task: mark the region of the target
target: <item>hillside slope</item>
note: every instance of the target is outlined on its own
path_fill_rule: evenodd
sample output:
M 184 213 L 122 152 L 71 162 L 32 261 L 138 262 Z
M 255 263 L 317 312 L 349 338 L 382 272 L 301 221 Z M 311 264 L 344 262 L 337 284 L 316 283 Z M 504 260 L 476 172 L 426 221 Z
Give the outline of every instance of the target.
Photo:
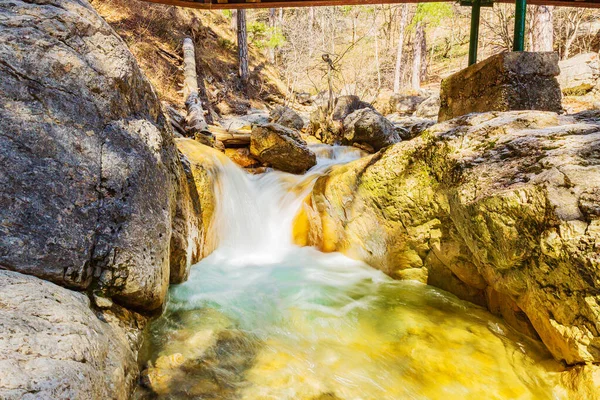
M 190 35 L 196 43 L 197 62 L 203 100 L 207 108 L 219 114 L 244 113 L 250 107 L 260 107 L 266 102 L 277 101 L 285 90 L 285 86 L 279 78 L 277 70 L 270 65 L 259 51 L 250 44 L 250 77 L 248 89 L 243 94 L 237 75 L 237 60 L 235 31 L 231 27 L 231 20 L 220 12 L 204 11 L 147 3 L 137 0 L 92 0 L 91 4 L 125 41 L 136 58 L 140 66 L 156 89 L 160 99 L 178 108 L 183 107 L 183 100 L 179 92 L 183 79 L 181 68 L 181 49 L 183 38 Z

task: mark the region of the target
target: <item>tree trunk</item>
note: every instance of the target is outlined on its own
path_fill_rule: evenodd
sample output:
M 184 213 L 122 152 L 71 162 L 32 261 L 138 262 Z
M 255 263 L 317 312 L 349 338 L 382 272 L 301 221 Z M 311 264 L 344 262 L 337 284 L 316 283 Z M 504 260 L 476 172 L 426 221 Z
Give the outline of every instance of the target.
M 232 14 L 231 24 L 231 28 L 233 31 L 237 31 L 237 16 L 238 11 L 236 10 L 231 10 Z
M 187 111 L 187 116 L 185 120 L 185 125 L 184 129 L 189 136 L 193 136 L 197 133 L 201 133 L 208 136 L 211 136 L 207 129 L 208 127 L 204 117 L 204 113 L 198 91 L 199 90 L 197 76 L 195 56 L 195 50 L 193 40 L 185 37 L 183 45 L 184 81 L 183 91 L 184 99 Z
M 381 75 L 380 66 L 379 55 L 378 36 L 378 32 L 376 32 L 375 39 L 375 58 L 377 74 L 377 78 L 378 84 L 377 91 L 379 91 L 381 87 Z
M 418 22 L 416 26 L 415 33 L 415 39 L 413 45 L 413 55 L 412 74 L 411 85 L 413 90 L 419 90 L 421 81 L 422 73 L 422 53 L 424 38 L 424 30 L 422 22 Z
M 309 37 L 312 38 L 314 37 L 315 12 L 315 7 L 309 7 L 308 14 L 309 12 L 308 19 L 308 27 Z M 309 43 L 309 56 L 311 59 L 314 51 L 314 40 L 310 40 Z
M 546 51 L 553 51 L 553 6 L 535 6 L 534 11 L 533 40 L 533 51 L 539 52 Z
M 243 85 L 245 86 L 248 80 L 249 73 L 248 62 L 248 45 L 247 41 L 246 20 L 246 9 L 239 9 L 237 17 L 237 38 L 238 50 L 239 72 L 239 76 L 241 80 Z
M 408 4 L 402 4 L 399 35 L 397 46 L 396 62 L 395 66 L 394 79 L 394 93 L 398 93 L 400 90 L 401 79 L 402 59 L 404 43 L 404 39 L 405 31 L 407 23 L 408 15 Z
M 271 36 L 274 33 L 276 25 L 276 12 L 275 8 L 270 8 L 269 11 L 269 26 L 271 30 Z M 275 48 L 270 46 L 269 47 L 269 60 L 271 64 L 275 64 Z

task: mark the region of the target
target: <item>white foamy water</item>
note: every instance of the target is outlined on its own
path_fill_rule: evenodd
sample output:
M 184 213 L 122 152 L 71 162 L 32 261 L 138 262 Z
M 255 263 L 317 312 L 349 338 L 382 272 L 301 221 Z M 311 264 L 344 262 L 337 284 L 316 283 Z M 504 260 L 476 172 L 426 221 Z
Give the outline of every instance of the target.
M 305 400 L 490 399 L 567 399 L 564 391 L 555 387 L 557 366 L 542 347 L 514 333 L 499 320 L 480 308 L 459 300 L 440 290 L 414 282 L 397 282 L 367 265 L 338 253 L 325 254 L 311 247 L 300 248 L 292 243 L 292 222 L 303 200 L 309 193 L 316 179 L 334 164 L 346 163 L 363 155 L 357 148 L 322 146 L 312 147 L 318 156 L 318 164 L 302 177 L 275 171 L 251 176 L 228 160 L 216 161 L 217 204 L 213 226 L 218 240 L 217 250 L 193 267 L 188 282 L 171 287 L 167 311 L 150 328 L 146 349 L 149 366 L 147 373 L 159 398 L 180 399 L 188 398 Z

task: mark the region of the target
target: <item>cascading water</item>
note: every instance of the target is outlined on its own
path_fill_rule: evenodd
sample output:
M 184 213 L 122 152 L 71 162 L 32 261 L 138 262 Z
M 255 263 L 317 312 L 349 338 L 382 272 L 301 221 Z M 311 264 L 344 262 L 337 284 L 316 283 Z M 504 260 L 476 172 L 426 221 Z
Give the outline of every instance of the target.
M 558 399 L 567 397 L 556 384 L 559 367 L 539 345 L 514 333 L 486 311 L 429 286 L 409 281 L 394 281 L 375 269 L 337 253 L 326 254 L 309 247 L 302 248 L 292 244 L 292 220 L 318 176 L 332 165 L 350 161 L 362 155 L 356 148 L 317 146 L 318 164 L 303 177 L 273 171 L 253 177 L 227 160 L 218 160 L 215 175 L 218 203 L 213 224 L 219 245 L 212 254 L 193 267 L 189 281 L 171 288 L 166 313 L 150 326 L 144 352 L 148 367 L 142 378 L 159 398 L 178 399 L 346 399 Z M 148 393 L 142 389 L 137 393 L 140 399 Z

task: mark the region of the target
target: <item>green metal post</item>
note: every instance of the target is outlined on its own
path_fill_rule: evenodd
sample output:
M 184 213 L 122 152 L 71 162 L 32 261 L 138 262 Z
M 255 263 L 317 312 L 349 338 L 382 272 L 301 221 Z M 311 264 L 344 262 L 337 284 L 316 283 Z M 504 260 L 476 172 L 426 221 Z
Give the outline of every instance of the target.
M 514 36 L 513 51 L 524 51 L 525 31 L 526 7 L 526 0 L 516 0 L 515 23 Z
M 479 34 L 480 14 L 481 0 L 473 0 L 472 5 L 471 24 L 470 33 L 469 62 L 468 60 L 469 65 L 474 65 L 477 61 L 478 42 Z

